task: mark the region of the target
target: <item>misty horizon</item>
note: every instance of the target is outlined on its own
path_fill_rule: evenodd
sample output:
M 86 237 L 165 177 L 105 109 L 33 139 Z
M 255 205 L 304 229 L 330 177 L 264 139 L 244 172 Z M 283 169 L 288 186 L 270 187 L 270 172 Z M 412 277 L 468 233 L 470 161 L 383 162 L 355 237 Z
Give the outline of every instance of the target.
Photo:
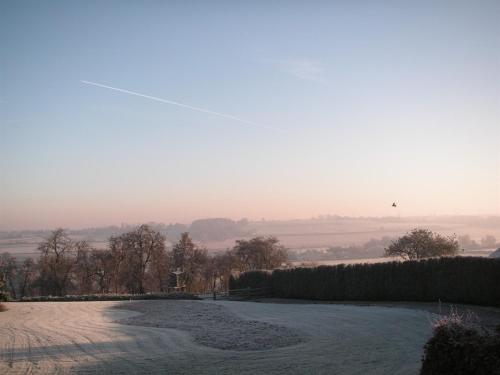
M 72 230 L 84 230 L 97 228 L 126 227 L 132 227 L 144 224 L 174 225 L 178 224 L 189 225 L 196 221 L 213 220 L 229 220 L 233 222 L 238 222 L 247 221 L 251 223 L 268 222 L 309 222 L 339 220 L 339 219 L 350 220 L 360 220 L 387 221 L 391 222 L 396 221 L 402 221 L 421 222 L 421 226 L 425 226 L 427 220 L 448 220 L 462 222 L 473 222 L 477 220 L 487 220 L 500 221 L 500 215 L 490 215 L 486 214 L 480 215 L 455 215 L 451 214 L 433 215 L 420 215 L 404 216 L 398 215 L 376 216 L 355 216 L 332 214 L 324 214 L 310 217 L 282 218 L 260 218 L 238 217 L 234 218 L 228 217 L 200 217 L 185 221 L 177 220 L 155 220 L 133 221 L 124 221 L 117 223 L 107 223 L 91 225 L 75 226 L 56 225 L 48 227 L 28 227 L 16 228 L 0 227 L 0 232 L 45 231 L 49 231 L 58 228 L 62 228 Z
M 449 6 L 421 3 L 408 6 L 383 2 L 378 4 L 322 3 L 312 7 L 304 3 L 282 4 L 197 4 L 197 11 L 183 3 L 155 3 L 145 8 L 142 4 L 52 2 L 24 4 L 9 1 L 0 3 L 0 42 L 6 52 L 0 59 L 2 78 L 0 93 L 0 228 L 90 227 L 125 222 L 188 222 L 201 217 L 249 217 L 253 220 L 307 218 L 327 212 L 355 216 L 500 215 L 500 98 L 498 2 L 455 2 Z

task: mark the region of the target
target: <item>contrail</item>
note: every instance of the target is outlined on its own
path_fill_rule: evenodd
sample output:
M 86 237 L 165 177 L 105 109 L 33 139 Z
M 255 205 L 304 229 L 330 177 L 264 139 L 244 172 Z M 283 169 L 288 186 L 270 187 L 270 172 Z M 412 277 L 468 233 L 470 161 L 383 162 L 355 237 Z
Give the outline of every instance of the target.
M 249 125 L 264 128 L 276 130 L 282 130 L 277 128 L 276 128 L 260 124 L 250 121 L 236 117 L 231 115 L 210 110 L 197 107 L 185 104 L 170 100 L 148 95 L 124 89 L 114 87 L 94 82 L 83 80 L 81 80 L 82 83 L 112 90 L 145 98 L 164 103 L 188 109 L 221 117 L 232 120 Z

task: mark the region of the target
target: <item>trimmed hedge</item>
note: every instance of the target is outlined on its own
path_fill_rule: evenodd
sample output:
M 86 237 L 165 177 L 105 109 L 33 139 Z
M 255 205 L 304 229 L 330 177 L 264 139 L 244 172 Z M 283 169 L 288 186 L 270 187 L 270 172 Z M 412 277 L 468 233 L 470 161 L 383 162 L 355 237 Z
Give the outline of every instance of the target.
M 239 277 L 235 277 L 231 276 L 229 280 L 229 293 L 233 290 L 237 290 L 249 288 L 267 288 L 271 287 L 272 283 L 272 271 L 249 271 L 249 272 L 240 273 Z
M 495 306 L 500 306 L 500 259 L 494 259 L 474 257 L 444 257 L 415 261 L 393 262 L 370 264 L 362 264 L 327 266 L 321 266 L 314 268 L 297 268 L 285 270 L 276 270 L 270 274 L 262 271 L 250 271 L 230 280 L 230 289 L 271 287 L 274 297 L 326 300 L 402 301 L 420 301 L 433 302 L 437 301 Z
M 200 298 L 196 296 L 188 293 L 152 293 L 148 294 L 105 294 L 83 295 L 50 296 L 46 296 L 24 297 L 17 302 L 62 302 L 95 301 L 110 301 L 133 300 L 148 300 L 171 299 L 176 299 L 195 300 Z

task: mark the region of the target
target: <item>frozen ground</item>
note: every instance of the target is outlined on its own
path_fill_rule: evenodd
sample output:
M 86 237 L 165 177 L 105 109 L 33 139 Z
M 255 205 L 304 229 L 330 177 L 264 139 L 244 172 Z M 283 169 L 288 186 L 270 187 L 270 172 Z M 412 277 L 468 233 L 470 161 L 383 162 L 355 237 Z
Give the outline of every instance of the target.
M 138 374 L 142 373 L 197 374 L 417 374 L 423 346 L 430 334 L 429 313 L 424 311 L 389 307 L 307 304 L 288 304 L 218 301 L 136 301 L 132 302 L 92 302 L 10 303 L 8 312 L 0 313 L 0 374 L 29 373 L 101 373 Z
M 242 351 L 255 350 L 265 350 L 294 345 L 305 341 L 305 337 L 297 330 L 279 325 L 251 319 L 243 319 L 222 305 L 213 303 L 201 303 L 197 301 L 186 301 L 164 300 L 145 304 L 139 303 L 115 306 L 119 308 L 141 312 L 143 314 L 118 321 L 123 324 L 169 328 L 189 332 L 197 343 L 218 349 Z

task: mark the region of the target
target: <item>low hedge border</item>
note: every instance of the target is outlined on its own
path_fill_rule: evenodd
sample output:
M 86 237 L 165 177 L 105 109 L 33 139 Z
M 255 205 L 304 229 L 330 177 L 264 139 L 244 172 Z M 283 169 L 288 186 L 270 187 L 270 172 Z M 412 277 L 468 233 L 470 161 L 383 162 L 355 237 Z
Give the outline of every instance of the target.
M 190 293 L 153 293 L 149 294 L 104 294 L 82 295 L 51 296 L 45 296 L 25 297 L 17 301 L 20 302 L 66 302 L 89 301 L 110 301 L 133 300 L 170 300 L 168 299 L 177 300 L 197 300 L 200 298 Z

